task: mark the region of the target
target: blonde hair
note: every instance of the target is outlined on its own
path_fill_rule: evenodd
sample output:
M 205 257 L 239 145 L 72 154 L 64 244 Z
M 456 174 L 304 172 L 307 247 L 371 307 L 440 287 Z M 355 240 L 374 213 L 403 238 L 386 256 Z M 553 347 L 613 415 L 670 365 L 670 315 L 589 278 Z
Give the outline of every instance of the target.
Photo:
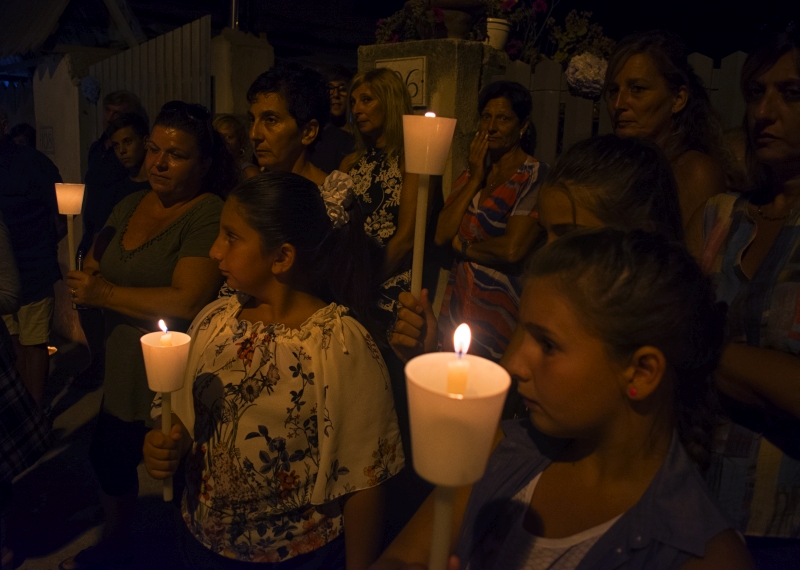
M 246 160 L 250 152 L 250 142 L 248 134 L 244 125 L 237 117 L 227 114 L 217 116 L 212 123 L 214 131 L 219 131 L 220 127 L 227 126 L 232 127 L 236 136 L 237 142 L 242 153 L 242 156 L 236 156 L 236 160 Z
M 367 85 L 374 96 L 380 103 L 384 112 L 383 134 L 386 142 L 384 150 L 388 156 L 396 155 L 402 159 L 404 146 L 402 114 L 413 114 L 412 102 L 406 86 L 396 73 L 386 68 L 377 68 L 372 70 L 356 75 L 351 84 L 348 94 L 348 115 L 352 122 L 352 110 L 350 100 L 353 92 L 362 85 Z M 354 128 L 353 132 L 355 137 L 356 161 L 366 153 L 368 146 L 363 136 L 358 128 Z

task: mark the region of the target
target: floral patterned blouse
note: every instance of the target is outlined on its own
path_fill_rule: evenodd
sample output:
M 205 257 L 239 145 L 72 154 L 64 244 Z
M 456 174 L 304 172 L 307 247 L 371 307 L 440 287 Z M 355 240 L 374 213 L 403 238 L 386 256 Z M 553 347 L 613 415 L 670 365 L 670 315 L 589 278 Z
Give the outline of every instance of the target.
M 378 245 L 382 251 L 388 242 L 396 234 L 398 222 L 403 179 L 397 155 L 389 156 L 381 149 L 371 148 L 363 155 L 348 172 L 353 181 L 355 195 L 365 219 L 365 231 Z M 410 271 L 411 257 L 410 253 L 398 272 L 383 283 L 378 304 L 382 311 L 387 328 L 394 325 L 394 313 L 399 295 L 402 291 L 410 291 Z
M 173 394 L 174 412 L 193 428 L 194 446 L 186 461 L 187 489 L 183 499 L 183 516 L 192 534 L 209 549 L 226 557 L 253 562 L 279 562 L 320 548 L 343 532 L 343 519 L 338 497 L 380 484 L 398 472 L 404 461 L 386 367 L 372 338 L 344 307 L 332 304 L 316 312 L 296 331 L 279 324 L 252 323 L 236 318 L 248 296 L 239 294 L 213 302 L 198 316 L 189 331 L 193 338 L 189 364 L 194 385 Z M 154 403 L 154 414 L 160 413 L 160 397 Z M 190 398 L 193 413 L 185 406 Z

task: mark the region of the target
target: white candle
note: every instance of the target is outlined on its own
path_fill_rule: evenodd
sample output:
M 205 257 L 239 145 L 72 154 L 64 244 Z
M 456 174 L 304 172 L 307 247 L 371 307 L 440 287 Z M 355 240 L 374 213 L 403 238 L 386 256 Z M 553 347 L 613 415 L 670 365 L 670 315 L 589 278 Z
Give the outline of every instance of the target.
M 424 116 L 412 115 L 403 115 L 405 169 L 407 173 L 420 174 L 417 196 L 414 242 L 412 257 L 411 294 L 419 298 L 421 290 L 425 235 L 427 219 L 430 175 L 443 175 L 456 123 L 455 119 L 436 117 L 435 113 L 429 112 Z
M 163 319 L 158 322 L 159 327 L 164 333 L 160 338 L 160 345 L 163 346 L 168 347 L 172 346 L 172 338 L 171 333 L 169 333 L 166 325 Z
M 470 328 L 466 323 L 462 323 L 456 330 L 454 334 L 454 347 L 458 358 L 448 363 L 447 390 L 449 394 L 459 395 L 463 396 L 465 394 L 469 375 L 469 362 L 463 357 L 468 351 L 471 340 Z

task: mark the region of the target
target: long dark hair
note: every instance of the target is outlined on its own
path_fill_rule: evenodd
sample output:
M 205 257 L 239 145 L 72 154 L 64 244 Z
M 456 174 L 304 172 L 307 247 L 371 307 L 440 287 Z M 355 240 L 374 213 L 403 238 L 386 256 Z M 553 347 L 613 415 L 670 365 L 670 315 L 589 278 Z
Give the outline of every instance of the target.
M 296 250 L 295 268 L 309 281 L 313 294 L 328 303 L 333 302 L 348 307 L 373 336 L 379 329 L 372 318 L 372 284 L 374 280 L 369 252 L 370 242 L 364 230 L 364 221 L 359 208 L 350 206 L 347 210 L 350 220 L 338 229 L 334 228 L 319 190 L 312 181 L 292 173 L 266 172 L 241 183 L 231 191 L 229 199 L 234 200 L 247 223 L 259 233 L 265 250 L 270 250 L 286 243 L 291 244 Z
M 723 343 L 725 312 L 716 302 L 711 282 L 685 248 L 660 234 L 638 230 L 628 232 L 611 228 L 573 232 L 544 247 L 533 258 L 528 269 L 529 277 L 556 276 L 560 291 L 565 294 L 586 326 L 607 344 L 610 354 L 626 359 L 643 346 L 654 346 L 663 353 L 674 376 L 674 402 L 678 432 L 688 452 L 702 468 L 707 467 L 716 408 L 711 376 L 718 364 Z
M 671 92 L 676 95 L 683 85 L 688 89 L 688 100 L 685 107 L 673 116 L 674 126 L 665 143 L 664 150 L 669 160 L 674 160 L 688 150 L 694 150 L 718 157 L 721 153 L 721 144 L 722 130 L 702 81 L 688 62 L 688 51 L 682 39 L 674 33 L 662 30 L 656 30 L 629 35 L 618 43 L 610 58 L 606 76 L 604 92 L 632 55 L 645 54 L 651 57 Z
M 211 165 L 203 180 L 202 192 L 214 193 L 224 199 L 238 181 L 240 174 L 235 159 L 228 150 L 220 134 L 213 130 L 210 112 L 203 106 L 196 104 L 191 104 L 180 101 L 170 101 L 163 106 L 155 120 L 154 127 L 158 126 L 177 129 L 190 134 L 195 140 L 203 159 L 211 158 Z
M 753 98 L 751 84 L 761 75 L 767 71 L 784 55 L 791 52 L 797 52 L 795 63 L 800 74 L 800 20 L 788 22 L 783 17 L 765 25 L 759 34 L 751 51 L 746 59 L 741 72 L 741 88 L 745 101 L 749 103 Z M 746 164 L 752 190 L 750 197 L 754 203 L 763 204 L 771 202 L 775 195 L 775 186 L 772 171 L 767 165 L 759 163 L 755 155 L 754 143 L 748 124 L 747 115 L 744 119 L 744 129 L 746 133 Z
M 655 144 L 635 138 L 622 138 L 612 134 L 587 139 L 576 143 L 563 154 L 549 171 L 544 183 L 545 187 L 554 186 L 569 198 L 574 207 L 579 206 L 589 211 L 606 225 L 627 229 L 640 229 L 660 232 L 675 241 L 682 242 L 684 236 L 676 182 L 670 165 L 661 149 Z

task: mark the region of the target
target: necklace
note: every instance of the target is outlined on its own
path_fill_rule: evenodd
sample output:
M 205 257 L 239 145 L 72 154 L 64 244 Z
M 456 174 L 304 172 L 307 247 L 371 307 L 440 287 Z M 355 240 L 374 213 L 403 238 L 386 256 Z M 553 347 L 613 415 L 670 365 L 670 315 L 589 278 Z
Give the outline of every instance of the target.
M 504 183 L 507 179 L 506 175 L 513 166 L 515 173 L 518 168 L 513 164 L 509 167 L 507 167 L 500 171 L 497 177 L 496 176 L 497 181 L 493 183 L 489 183 L 489 179 L 487 176 L 487 184 L 486 189 L 493 190 L 502 183 Z

